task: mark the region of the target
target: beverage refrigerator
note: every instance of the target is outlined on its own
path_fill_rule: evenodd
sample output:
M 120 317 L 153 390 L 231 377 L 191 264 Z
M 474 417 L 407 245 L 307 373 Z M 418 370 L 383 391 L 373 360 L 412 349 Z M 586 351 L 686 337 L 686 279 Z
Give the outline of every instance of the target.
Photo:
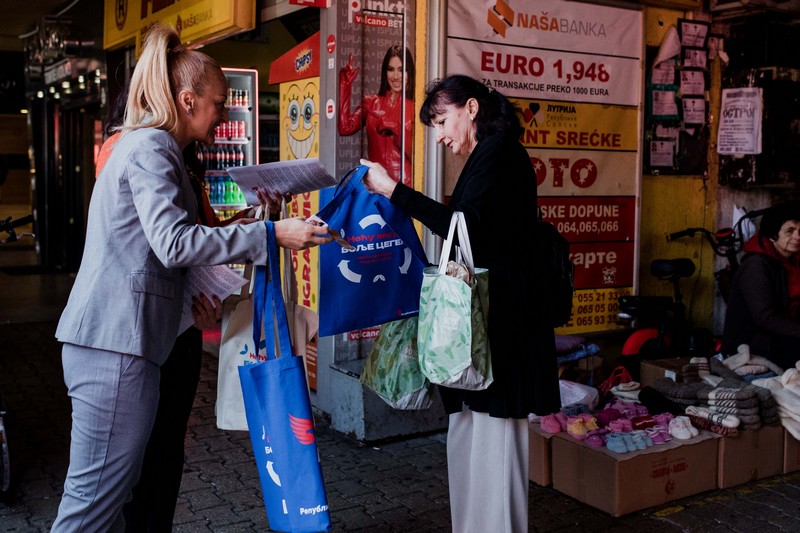
M 200 145 L 198 155 L 206 169 L 205 182 L 210 201 L 220 219 L 228 218 L 246 206 L 243 194 L 225 169 L 232 167 L 254 165 L 259 163 L 258 82 L 258 71 L 251 69 L 222 68 L 229 85 L 226 106 L 229 119 L 217 126 L 214 144 L 210 146 Z

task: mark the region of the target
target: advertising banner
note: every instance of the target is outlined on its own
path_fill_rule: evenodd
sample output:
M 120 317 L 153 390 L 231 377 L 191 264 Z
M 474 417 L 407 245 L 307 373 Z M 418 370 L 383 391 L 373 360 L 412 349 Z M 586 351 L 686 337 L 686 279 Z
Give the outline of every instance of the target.
M 336 98 L 325 102 L 326 118 L 335 120 L 337 136 L 335 177 L 341 178 L 363 158 L 380 163 L 394 179 L 421 190 L 422 176 L 413 176 L 413 132 L 416 119 L 414 104 L 416 50 L 415 45 L 415 1 L 360 0 L 352 2 L 336 2 L 331 9 L 337 9 L 337 33 L 324 36 L 327 54 L 326 65 L 333 65 L 336 78 Z M 336 360 L 358 359 L 360 345 L 370 346 L 381 328 L 375 327 L 336 336 Z M 338 270 L 342 253 L 333 246 L 322 246 L 320 250 L 320 269 Z M 333 198 L 333 189 L 321 191 L 320 205 L 325 205 Z
M 448 4 L 446 73 L 467 73 L 510 98 L 521 110 L 524 130 L 522 138 L 537 172 L 539 203 L 545 217 L 570 241 L 576 289 L 572 319 L 558 333 L 576 333 L 607 330 L 616 327 L 617 297 L 632 292 L 637 274 L 635 268 L 641 160 L 640 126 L 642 113 L 643 23 L 641 11 L 560 0 L 451 0 Z

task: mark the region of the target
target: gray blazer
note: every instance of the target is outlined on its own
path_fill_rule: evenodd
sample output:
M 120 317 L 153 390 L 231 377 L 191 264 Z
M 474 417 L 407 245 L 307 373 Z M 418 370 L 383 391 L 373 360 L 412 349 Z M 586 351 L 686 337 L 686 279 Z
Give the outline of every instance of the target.
M 61 342 L 144 357 L 159 365 L 166 360 L 176 337 L 182 311 L 184 267 L 233 263 L 266 264 L 266 229 L 261 223 L 213 228 L 197 225 L 197 202 L 184 166 L 181 150 L 171 133 L 154 128 L 145 128 L 127 133 L 121 137 L 99 176 L 91 197 L 84 255 L 66 307 L 58 324 L 56 336 Z

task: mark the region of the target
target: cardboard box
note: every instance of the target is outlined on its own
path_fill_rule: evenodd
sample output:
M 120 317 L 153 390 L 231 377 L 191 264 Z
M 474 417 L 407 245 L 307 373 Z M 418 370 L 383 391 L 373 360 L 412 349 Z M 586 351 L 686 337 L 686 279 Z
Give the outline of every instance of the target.
M 658 379 L 665 377 L 673 379 L 676 382 L 681 382 L 681 368 L 690 362 L 690 358 L 673 358 L 669 359 L 649 360 L 640 362 L 640 383 L 642 387 L 649 386 Z
M 784 428 L 783 451 L 783 474 L 794 472 L 800 470 L 800 442 L 788 431 Z
M 551 442 L 554 435 L 541 430 L 539 423 L 529 423 L 529 480 L 541 486 L 549 486 L 552 482 Z
M 736 437 L 719 437 L 719 444 L 718 488 L 728 488 L 783 473 L 784 453 L 784 430 L 782 426 L 765 426 L 757 430 L 740 431 Z
M 552 441 L 552 480 L 554 489 L 616 517 L 717 488 L 718 440 L 710 432 L 702 431 L 697 437 L 689 440 L 674 439 L 664 444 L 656 445 L 645 450 L 622 454 L 612 452 L 606 448 L 593 448 L 562 433 L 556 434 Z

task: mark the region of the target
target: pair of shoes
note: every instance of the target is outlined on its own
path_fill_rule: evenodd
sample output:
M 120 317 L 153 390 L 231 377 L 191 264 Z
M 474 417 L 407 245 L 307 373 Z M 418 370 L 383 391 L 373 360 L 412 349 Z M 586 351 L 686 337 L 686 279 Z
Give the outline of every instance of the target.
M 596 418 L 590 414 L 583 413 L 578 416 L 584 420 L 585 427 L 590 431 L 599 429 Z
M 654 445 L 654 441 L 648 436 L 645 430 L 633 430 L 629 435 L 635 446 L 640 450 L 645 449 Z
M 626 418 L 631 419 L 650 415 L 647 409 L 644 405 L 637 403 L 629 403 L 623 410 L 623 414 Z
M 588 432 L 584 441 L 588 445 L 596 448 L 603 447 L 606 443 L 606 437 L 609 431 L 605 429 L 596 429 Z
M 672 440 L 672 438 L 669 433 L 666 427 L 661 425 L 656 425 L 646 429 L 647 434 L 652 440 L 654 444 L 662 444 Z
M 605 408 L 595 413 L 595 417 L 598 423 L 602 427 L 607 427 L 611 421 L 621 418 L 623 415 L 619 410 L 612 408 Z
M 657 425 L 668 427 L 669 423 L 674 417 L 671 413 L 667 412 L 654 415 Z
M 587 429 L 585 421 L 582 417 L 578 416 L 570 416 L 567 420 L 567 433 L 574 438 L 578 440 L 584 440 L 589 430 Z
M 583 413 L 587 414 L 591 413 L 588 405 L 581 403 L 572 403 L 561 407 L 561 413 L 567 416 L 576 416 Z
M 635 429 L 645 429 L 653 426 L 658 424 L 655 417 L 647 415 L 648 416 L 638 416 L 631 419 L 632 427 Z
M 699 434 L 698 430 L 692 425 L 688 417 L 684 416 L 677 416 L 670 421 L 669 426 L 669 432 L 672 437 L 682 440 L 691 439 Z
M 567 418 L 564 414 L 559 411 L 559 412 L 554 413 L 555 418 L 559 424 L 562 432 L 567 430 Z
M 542 430 L 548 433 L 553 434 L 561 432 L 561 427 L 559 422 L 556 418 L 555 414 L 544 415 L 540 420 L 540 426 Z
M 606 436 L 606 447 L 611 451 L 618 453 L 623 453 L 634 452 L 639 449 L 632 439 L 631 435 L 627 433 L 611 432 Z
M 618 433 L 628 433 L 632 431 L 632 425 L 630 420 L 626 418 L 619 418 L 609 423 L 608 427 L 610 431 Z

